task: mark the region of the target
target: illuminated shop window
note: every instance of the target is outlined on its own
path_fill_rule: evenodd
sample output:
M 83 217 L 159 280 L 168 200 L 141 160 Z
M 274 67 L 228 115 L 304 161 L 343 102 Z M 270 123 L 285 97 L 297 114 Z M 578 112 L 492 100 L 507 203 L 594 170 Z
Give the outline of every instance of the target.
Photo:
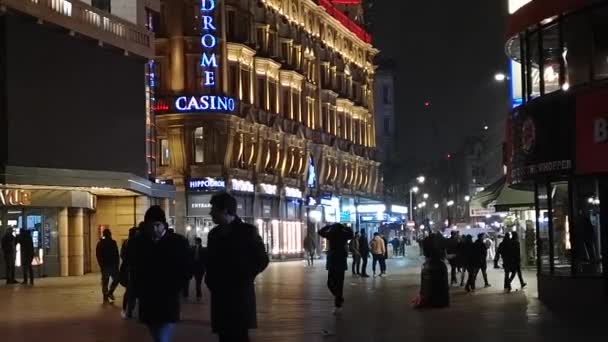
M 160 142 L 160 155 L 161 165 L 165 166 L 169 165 L 170 157 L 170 153 L 168 140 L 166 139 L 160 139 L 159 144 Z

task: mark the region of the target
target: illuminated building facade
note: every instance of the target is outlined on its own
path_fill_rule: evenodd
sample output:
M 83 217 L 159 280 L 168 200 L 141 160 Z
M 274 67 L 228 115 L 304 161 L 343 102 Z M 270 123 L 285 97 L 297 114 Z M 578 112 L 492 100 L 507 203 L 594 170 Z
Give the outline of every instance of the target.
M 374 55 L 378 52 L 372 47 L 370 35 L 327 0 L 264 0 L 260 1 L 212 0 L 163 1 L 159 28 L 156 32 L 156 103 L 158 138 L 158 178 L 174 183 L 177 191 L 172 214 L 176 231 L 184 231 L 188 237 L 201 236 L 206 242 L 206 234 L 212 226 L 208 203 L 213 192 L 228 191 L 238 199 L 239 214 L 244 220 L 257 225 L 272 257 L 299 256 L 308 221 L 336 222 L 340 221 L 340 198 L 376 197 L 382 189 L 378 163 L 375 159 L 375 130 L 373 103 Z
M 137 0 L 122 0 L 83 2 L 75 0 L 0 0 L 0 137 L 0 235 L 4 235 L 8 228 L 30 230 L 35 247 L 34 271 L 37 276 L 76 276 L 96 270 L 95 247 L 104 228 L 110 228 L 119 244 L 128 236 L 128 230 L 142 220 L 145 210 L 152 204 L 169 204 L 168 198 L 173 196 L 173 187 L 150 182 L 151 168 L 146 156 L 147 142 L 146 121 L 149 117 L 147 97 L 146 64 L 154 55 L 153 35 L 146 27 L 148 15 L 160 9 L 160 2 Z M 0 259 L 0 278 L 5 274 L 4 260 Z
M 509 179 L 512 187 L 534 191 L 536 218 L 530 225 L 536 227 L 536 243 L 529 246 L 535 251 L 540 299 L 553 307 L 570 310 L 576 307 L 603 307 L 608 299 L 606 280 L 608 273 L 608 158 L 608 128 L 606 116 L 608 112 L 608 1 L 574 0 L 511 0 L 506 50 L 512 61 L 511 77 L 513 109 L 508 121 L 507 159 Z

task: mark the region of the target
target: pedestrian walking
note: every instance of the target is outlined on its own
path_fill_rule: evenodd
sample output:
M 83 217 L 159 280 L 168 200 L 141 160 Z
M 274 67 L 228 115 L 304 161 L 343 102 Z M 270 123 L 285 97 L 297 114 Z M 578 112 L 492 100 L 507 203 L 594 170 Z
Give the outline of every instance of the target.
M 119 276 L 119 264 L 120 260 L 118 248 L 116 241 L 112 239 L 112 235 L 110 229 L 105 228 L 102 233 L 102 237 L 96 247 L 96 255 L 101 274 L 101 285 L 103 298 L 103 302 L 107 303 L 115 301 L 114 292 L 119 283 L 118 274 Z M 112 280 L 111 284 L 109 283 L 111 278 Z
M 421 278 L 421 287 L 419 295 L 414 301 L 417 308 L 426 307 L 441 308 L 448 307 L 450 303 L 449 294 L 449 287 L 447 266 L 444 261 L 446 257 L 445 244 L 445 240 L 439 232 L 429 234 L 422 242 L 423 254 L 425 257 L 425 261 L 422 267 Z
M 323 228 L 317 233 L 321 236 L 329 241 L 329 248 L 327 256 L 326 268 L 328 272 L 328 277 L 327 284 L 330 291 L 334 297 L 334 314 L 340 314 L 344 301 L 343 293 L 344 279 L 344 272 L 348 269 L 347 262 L 347 245 L 348 241 L 354 238 L 352 229 L 341 224 L 337 223 Z
M 370 249 L 368 240 L 367 235 L 365 229 L 361 229 L 360 233 L 359 244 L 359 249 L 361 257 L 362 262 L 361 269 L 361 277 L 366 278 L 370 277 L 367 273 L 367 269 L 368 259 L 370 253 Z
M 360 275 L 361 261 L 361 255 L 359 241 L 360 243 L 360 239 L 361 233 L 357 232 L 354 237 L 351 241 L 349 245 L 350 248 L 349 248 L 352 254 L 353 259 L 352 266 L 352 272 L 353 276 L 356 275 Z
M 484 282 L 484 288 L 492 287 L 488 280 L 487 271 L 488 250 L 488 246 L 486 243 L 486 235 L 483 233 L 478 234 L 477 243 L 476 247 L 478 252 L 477 253 L 478 258 L 477 265 L 479 266 L 479 270 L 482 274 Z
M 399 238 L 395 237 L 391 240 L 391 244 L 393 248 L 393 256 L 395 257 L 400 256 L 400 242 Z
M 498 246 L 496 256 L 494 260 L 494 266 L 497 270 L 499 267 L 499 262 L 502 257 L 503 262 L 504 276 L 504 288 L 505 292 L 511 292 L 511 281 L 510 283 L 512 269 L 514 268 L 514 261 L 512 255 L 511 256 L 512 250 L 510 246 L 510 235 L 508 232 L 504 237 L 502 241 Z
M 139 231 L 139 229 L 144 223 L 140 223 L 139 227 L 134 227 L 129 230 L 128 238 L 122 243 L 120 251 L 121 262 L 122 261 L 119 272 L 119 278 L 120 282 L 125 288 L 125 292 L 123 296 L 122 311 L 121 315 L 123 319 L 129 319 L 133 317 L 133 312 L 135 308 L 137 300 L 135 293 L 135 278 L 134 265 L 130 265 L 129 260 L 130 260 L 129 253 L 129 246 Z
M 487 249 L 483 240 L 485 234 L 479 234 L 477 240 L 473 243 L 471 248 L 468 269 L 469 276 L 465 290 L 468 292 L 474 292 L 476 289 L 476 279 L 479 272 L 481 269 L 484 279 L 484 283 L 485 287 L 489 287 L 486 270 L 487 260 Z M 468 234 L 467 239 L 467 245 L 469 242 L 469 238 L 473 239 Z
M 400 255 L 404 257 L 405 257 L 405 250 L 407 245 L 409 245 L 408 239 L 404 236 L 402 236 L 402 239 L 400 245 Z
M 219 335 L 220 342 L 244 342 L 249 341 L 249 329 L 257 329 L 256 298 L 254 284 L 255 277 L 268 266 L 269 260 L 262 240 L 256 227 L 241 220 L 237 215 L 237 200 L 229 194 L 223 193 L 213 196 L 210 202 L 212 221 L 218 225 L 208 234 L 208 261 L 205 282 L 211 293 L 211 319 L 212 331 Z
M 134 266 L 136 296 L 138 300 L 140 321 L 146 325 L 155 342 L 171 342 L 175 325 L 180 319 L 180 292 L 188 276 L 188 247 L 187 240 L 180 235 L 169 231 L 165 213 L 160 206 L 152 206 L 145 213 L 142 231 L 134 236 L 133 240 L 129 242 L 128 252 L 129 264 Z
M 16 238 L 13 233 L 13 227 L 8 227 L 4 235 L 2 236 L 1 245 L 5 263 L 6 271 L 6 284 L 16 284 L 18 283 L 15 276 L 16 248 Z
M 379 262 L 380 266 L 380 276 L 383 276 L 385 273 L 385 267 L 382 265 L 385 263 L 386 247 L 384 240 L 379 233 L 374 233 L 374 237 L 371 242 L 370 245 L 371 250 L 373 259 L 372 269 L 374 278 L 376 275 L 376 266 Z
M 495 259 L 496 253 L 496 248 L 493 239 L 488 236 L 486 236 L 484 240 L 484 242 L 486 246 L 488 254 L 487 260 L 489 261 L 493 261 Z
M 511 290 L 511 284 L 517 274 L 520 283 L 521 289 L 524 289 L 527 285 L 523 278 L 522 274 L 521 265 L 520 243 L 519 241 L 517 232 L 511 232 L 511 240 L 509 244 L 511 261 L 510 270 L 511 274 L 509 280 L 509 285 L 508 289 Z
M 457 265 L 460 270 L 461 274 L 460 282 L 460 286 L 463 287 L 465 286 L 465 278 L 468 271 L 469 259 L 471 251 L 472 243 L 472 237 L 470 242 L 470 244 L 468 240 L 466 235 L 459 241 L 457 248 Z
M 192 249 L 191 255 L 193 276 L 194 276 L 195 284 L 196 298 L 198 302 L 202 301 L 203 294 L 202 291 L 202 282 L 206 271 L 207 259 L 207 248 L 203 247 L 201 238 L 197 237 L 195 240 L 195 244 Z
M 460 241 L 459 231 L 453 230 L 450 234 L 450 238 L 446 242 L 446 253 L 447 259 L 450 265 L 450 272 L 451 276 L 450 285 L 457 285 L 458 283 L 457 274 L 459 266 L 458 263 L 458 249 Z
M 28 278 L 30 285 L 34 285 L 34 276 L 32 263 L 34 256 L 34 247 L 32 237 L 30 231 L 25 229 L 21 229 L 19 234 L 16 239 L 17 242 L 20 246 L 20 258 L 23 274 L 24 280 L 21 284 L 28 284 Z
M 308 233 L 303 242 L 303 246 L 306 253 L 306 258 L 308 266 L 314 266 L 314 257 L 316 253 L 316 246 L 315 239 L 310 235 L 312 234 Z

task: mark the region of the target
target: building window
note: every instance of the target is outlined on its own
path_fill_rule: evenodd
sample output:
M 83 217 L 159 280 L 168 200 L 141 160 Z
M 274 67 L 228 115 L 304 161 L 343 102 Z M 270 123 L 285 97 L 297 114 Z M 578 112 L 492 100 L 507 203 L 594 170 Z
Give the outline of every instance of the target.
M 165 166 L 169 165 L 170 161 L 170 153 L 169 144 L 167 139 L 161 139 L 159 140 L 160 146 L 160 156 L 161 166 Z
M 330 132 L 329 121 L 329 105 L 325 105 L 325 103 L 322 107 L 322 129 L 326 132 Z
M 203 127 L 197 127 L 194 132 L 194 145 L 195 163 L 204 163 L 204 131 Z
M 382 92 L 383 104 L 387 105 L 392 103 L 391 97 L 390 94 L 390 89 L 389 85 L 385 84 L 382 87 Z
M 590 78 L 590 72 L 589 57 L 591 54 L 591 39 L 592 35 L 591 26 L 586 13 L 581 13 L 566 18 L 563 24 L 564 40 L 564 58 L 567 69 L 567 78 L 566 82 L 571 86 L 575 86 L 589 82 Z
M 266 80 L 263 78 L 258 78 L 257 81 L 257 104 L 259 108 L 266 110 L 268 110 L 268 107 L 266 101 Z
M 574 252 L 575 273 L 583 275 L 602 275 L 601 248 L 602 233 L 600 227 L 600 201 L 598 187 L 598 183 L 595 179 L 583 178 L 578 181 L 576 185 L 576 194 L 574 202 L 577 211 L 577 215 L 575 219 L 575 226 L 573 234 L 575 246 Z
M 604 7 L 597 10 L 592 16 L 593 38 L 593 49 L 594 53 L 593 58 L 594 79 L 601 79 L 608 78 L 608 7 Z
M 238 92 L 239 86 L 238 78 L 239 80 L 239 65 L 235 63 L 229 63 L 228 75 L 229 81 L 228 88 L 228 92 L 231 96 L 235 97 L 239 96 Z
M 101 10 L 111 13 L 111 0 L 92 0 L 92 3 L 91 1 L 92 6 Z
M 391 135 L 390 118 L 385 118 L 384 121 L 384 134 L 385 136 L 389 136 Z
M 251 95 L 250 97 L 251 89 L 251 74 L 249 70 L 247 69 L 241 69 L 241 76 L 242 96 L 241 98 L 243 102 L 247 103 L 251 103 Z
M 278 114 L 279 112 L 278 102 L 277 89 L 278 86 L 276 81 L 272 79 L 271 79 L 268 84 L 269 88 L 269 95 L 270 103 L 269 110 L 273 113 Z
M 291 110 L 290 97 L 290 92 L 289 88 L 284 87 L 282 92 L 282 96 L 281 97 L 283 106 L 282 109 L 282 116 L 288 118 L 293 119 Z
M 560 182 L 551 183 L 550 188 L 552 213 L 551 218 L 553 234 L 553 249 L 554 273 L 561 275 L 570 275 L 571 271 L 572 249 L 570 224 L 571 220 L 569 189 L 568 181 Z

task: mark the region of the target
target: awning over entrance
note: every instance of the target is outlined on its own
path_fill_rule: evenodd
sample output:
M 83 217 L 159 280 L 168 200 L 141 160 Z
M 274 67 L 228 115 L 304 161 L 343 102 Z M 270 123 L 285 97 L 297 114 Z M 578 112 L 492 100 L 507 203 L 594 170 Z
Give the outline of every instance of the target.
M 502 177 L 483 191 L 474 196 L 471 201 L 470 206 L 471 216 L 483 216 L 497 212 L 507 212 L 513 210 L 525 210 L 534 208 L 534 196 L 532 191 L 517 190 L 509 187 L 506 183 L 506 177 Z

